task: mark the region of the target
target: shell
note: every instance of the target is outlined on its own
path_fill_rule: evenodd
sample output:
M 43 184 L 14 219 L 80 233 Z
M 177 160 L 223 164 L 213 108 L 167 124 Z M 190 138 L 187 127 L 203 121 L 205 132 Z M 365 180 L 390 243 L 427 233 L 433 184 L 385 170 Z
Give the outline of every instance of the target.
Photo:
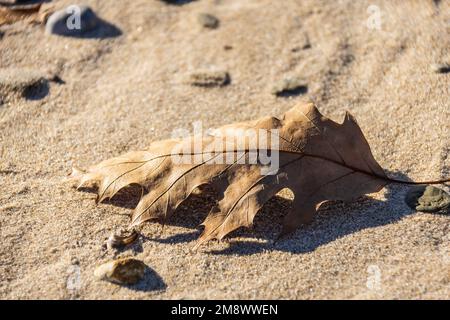
M 106 242 L 107 248 L 110 249 L 119 249 L 131 244 L 137 240 L 139 234 L 138 233 L 135 229 L 132 230 L 127 232 L 122 230 L 117 233 L 116 232 L 110 235 L 110 236 Z

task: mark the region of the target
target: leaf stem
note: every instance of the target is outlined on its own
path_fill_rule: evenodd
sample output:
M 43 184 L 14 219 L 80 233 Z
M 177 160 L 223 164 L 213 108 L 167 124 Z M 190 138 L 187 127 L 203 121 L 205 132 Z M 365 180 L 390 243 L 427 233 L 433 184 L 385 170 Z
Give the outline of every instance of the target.
M 388 177 L 385 179 L 391 183 L 403 184 L 412 185 L 423 185 L 428 184 L 426 185 L 441 184 L 445 184 L 450 182 L 450 178 L 441 180 L 423 181 L 417 181 L 419 182 L 413 181 L 409 181 L 401 180 L 393 178 Z

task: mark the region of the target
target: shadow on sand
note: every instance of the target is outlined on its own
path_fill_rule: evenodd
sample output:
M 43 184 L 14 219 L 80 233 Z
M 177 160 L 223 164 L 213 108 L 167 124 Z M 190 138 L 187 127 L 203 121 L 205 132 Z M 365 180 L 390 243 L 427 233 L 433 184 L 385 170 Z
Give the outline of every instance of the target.
M 126 287 L 132 290 L 137 291 L 146 292 L 164 290 L 168 287 L 162 278 L 156 271 L 151 268 L 147 266 L 145 272 L 144 279 L 140 281 L 137 283 L 138 284 L 125 286 Z
M 403 203 L 404 186 L 393 184 L 385 186 L 385 196 L 386 200 L 382 201 L 365 196 L 352 203 L 347 203 L 340 201 L 331 201 L 323 204 L 318 211 L 315 220 L 309 225 L 302 227 L 290 236 L 276 241 L 278 235 L 281 230 L 281 224 L 284 214 L 289 210 L 292 201 L 277 195 L 267 202 L 255 218 L 253 229 L 239 228 L 228 235 L 229 245 L 226 249 L 205 251 L 209 254 L 220 255 L 250 255 L 265 251 L 282 251 L 297 254 L 311 252 L 321 246 L 343 237 L 365 229 L 377 227 L 393 223 L 415 212 Z M 215 196 L 212 190 L 206 189 L 198 194 L 192 196 L 180 206 L 166 224 L 170 226 L 180 226 L 194 230 L 189 232 L 163 237 L 153 237 L 143 236 L 141 241 L 152 241 L 168 244 L 188 243 L 197 239 L 201 232 L 198 227 L 215 204 Z M 141 190 L 140 186 L 132 186 L 118 193 L 112 200 L 105 202 L 116 206 L 132 209 L 136 206 L 140 198 Z M 388 173 L 387 174 L 406 181 L 410 180 L 407 176 L 401 173 Z M 395 210 L 390 210 L 394 205 L 399 208 Z M 83 190 L 93 192 L 92 188 Z M 233 239 L 239 236 L 239 240 Z

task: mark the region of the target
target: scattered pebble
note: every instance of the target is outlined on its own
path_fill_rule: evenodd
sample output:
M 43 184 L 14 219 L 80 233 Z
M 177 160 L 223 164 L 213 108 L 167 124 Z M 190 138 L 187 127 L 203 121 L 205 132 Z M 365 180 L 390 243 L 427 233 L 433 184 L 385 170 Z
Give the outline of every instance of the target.
M 79 36 L 86 32 L 91 31 L 98 27 L 100 24 L 100 20 L 91 8 L 87 6 L 78 6 L 80 14 L 79 26 L 75 23 L 77 22 L 73 15 L 76 12 L 69 7 L 55 12 L 48 17 L 46 24 L 45 33 L 54 35 L 71 36 Z
M 311 47 L 310 43 L 307 43 L 302 46 L 296 46 L 291 49 L 291 52 L 295 53 L 300 51 L 303 50 L 310 49 Z
M 111 234 L 106 243 L 108 249 L 120 249 L 128 245 L 133 243 L 137 240 L 138 236 L 138 232 L 134 229 L 130 231 L 124 230 L 120 230 Z
M 47 1 L 45 0 L 0 0 L 0 5 L 9 7 L 10 8 L 18 10 L 19 9 L 29 8 L 33 7 L 37 7 L 41 4 Z
M 114 283 L 124 285 L 130 285 L 135 284 L 141 280 L 144 276 L 147 267 L 142 261 L 132 258 L 121 258 L 123 259 L 114 260 L 101 265 L 94 271 L 94 274 L 97 279 L 102 280 L 108 281 Z
M 23 2 L 17 2 L 5 3 L 0 1 L 0 26 L 6 24 L 11 24 L 19 21 L 34 22 L 40 22 L 40 18 L 39 11 L 42 4 L 41 1 Z
M 230 77 L 228 72 L 224 71 L 197 70 L 193 72 L 188 75 L 187 80 L 188 83 L 194 86 L 209 87 L 217 87 L 224 86 L 230 83 Z
M 219 27 L 220 22 L 218 18 L 210 14 L 206 13 L 200 13 L 198 16 L 198 20 L 199 22 L 204 28 L 215 29 Z
M 450 195 L 443 190 L 433 186 L 417 186 L 412 188 L 411 188 L 405 197 L 405 201 L 408 206 L 412 209 L 417 211 L 435 213 L 450 214 Z
M 177 5 L 182 5 L 190 2 L 191 1 L 195 1 L 193 0 L 159 0 L 168 4 Z
M 435 63 L 431 65 L 431 70 L 436 73 L 446 73 L 450 72 L 450 64 L 446 63 Z
M 33 98 L 33 95 L 42 91 L 48 90 L 48 81 L 46 78 L 45 74 L 37 70 L 31 69 L 9 68 L 0 68 L 0 98 L 7 100 L 13 97 Z
M 308 88 L 304 81 L 302 79 L 298 78 L 286 78 L 281 81 L 281 82 L 277 84 L 273 87 L 271 92 L 275 95 L 281 97 L 288 96 L 292 96 L 306 93 Z

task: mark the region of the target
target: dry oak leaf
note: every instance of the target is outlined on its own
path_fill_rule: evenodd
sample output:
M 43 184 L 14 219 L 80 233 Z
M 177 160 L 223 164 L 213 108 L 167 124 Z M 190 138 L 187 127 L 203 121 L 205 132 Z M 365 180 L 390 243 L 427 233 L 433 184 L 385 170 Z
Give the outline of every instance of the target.
M 201 148 L 199 152 L 176 152 L 172 150 L 191 150 L 198 136 L 154 142 L 144 151 L 130 152 L 119 157 L 106 160 L 84 172 L 75 168 L 70 179 L 75 179 L 80 187 L 89 183 L 98 186 L 98 201 L 113 197 L 119 190 L 131 184 L 138 184 L 148 191 L 141 199 L 132 215 L 130 228 L 153 219 L 164 223 L 179 205 L 199 186 L 207 184 L 213 187 L 218 195 L 218 204 L 202 223 L 204 230 L 197 242 L 196 247 L 211 239 L 221 239 L 236 228 L 250 226 L 258 210 L 273 196 L 284 188 L 289 188 L 294 194 L 293 206 L 284 218 L 282 235 L 287 234 L 310 222 L 320 204 L 329 200 L 354 200 L 362 195 L 379 191 L 390 181 L 372 155 L 369 145 L 354 118 L 348 112 L 342 124 L 337 123 L 323 116 L 312 103 L 296 105 L 280 118 L 268 117 L 255 121 L 238 123 L 217 129 L 208 135 L 201 137 Z M 278 155 L 278 170 L 264 174 L 262 169 L 269 166 L 259 155 L 263 151 Z M 236 139 L 243 130 L 256 130 L 271 133 L 264 145 L 261 138 L 248 135 L 243 142 Z M 186 156 L 190 161 L 175 161 L 174 156 Z M 217 159 L 228 157 L 222 164 Z M 269 151 L 267 145 L 272 146 Z

